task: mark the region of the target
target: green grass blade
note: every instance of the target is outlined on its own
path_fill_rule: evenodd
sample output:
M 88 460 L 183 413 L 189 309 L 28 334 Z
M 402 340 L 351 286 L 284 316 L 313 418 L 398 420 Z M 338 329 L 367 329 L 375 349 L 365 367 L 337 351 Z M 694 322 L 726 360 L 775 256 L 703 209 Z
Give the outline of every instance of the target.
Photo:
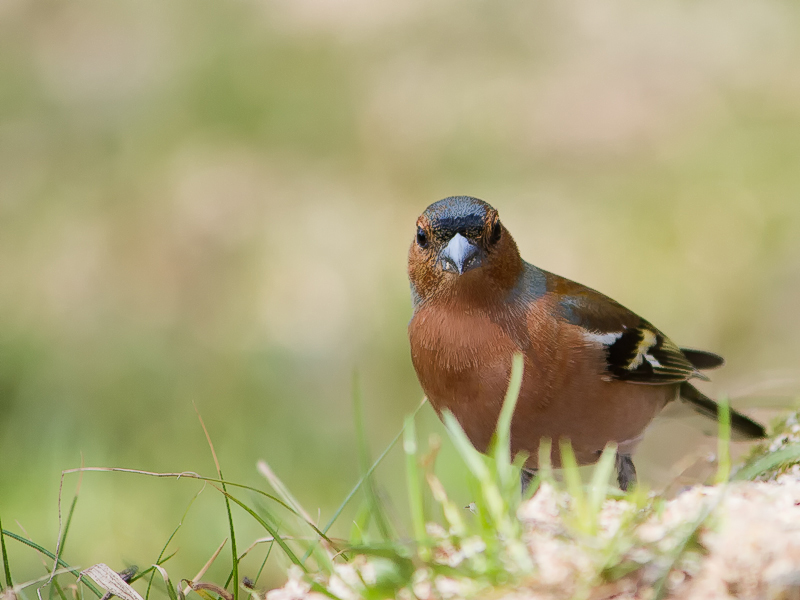
M 238 555 L 236 546 L 235 531 L 230 503 L 226 485 L 216 453 L 208 431 L 198 410 L 197 415 L 207 440 L 215 465 L 217 473 L 221 483 L 223 493 L 225 494 L 225 502 L 231 539 L 232 559 L 232 569 L 234 581 L 233 590 L 234 600 L 238 600 L 239 593 L 238 568 Z
M 366 545 L 368 536 L 366 534 L 371 521 L 372 513 L 367 502 L 359 507 L 352 521 L 349 538 L 351 545 Z
M 569 440 L 562 438 L 559 443 L 561 458 L 562 468 L 566 485 L 569 492 L 573 497 L 580 500 L 584 495 L 580 474 L 576 459 Z
M 60 534 L 57 542 L 55 554 L 56 556 L 53 568 L 53 574 L 49 583 L 53 583 L 57 578 L 55 572 L 58 567 L 58 562 L 63 552 L 63 550 L 71 524 L 80 491 L 83 475 L 82 471 L 79 472 L 78 482 L 75 489 L 75 493 L 73 497 L 65 524 L 62 531 L 61 524 L 61 502 L 65 473 L 66 472 L 62 471 L 60 482 L 58 497 L 58 514 Z M 57 583 L 50 587 L 51 596 L 54 588 L 59 589 L 59 594 L 63 597 L 63 593 Z M 81 467 L 84 467 L 83 455 L 81 455 Z
M 2 521 L 0 518 L 0 551 L 2 555 L 6 587 L 11 588 L 13 587 L 13 584 L 10 567 L 4 536 L 4 532 L 2 528 Z
M 730 405 L 727 398 L 723 397 L 718 400 L 718 463 L 715 484 L 721 484 L 726 482 L 730 479 L 731 467 L 730 447 L 731 427 L 731 422 Z
M 420 556 L 426 561 L 429 555 L 426 541 L 426 537 L 423 494 L 420 483 L 420 476 L 417 458 L 417 444 L 414 420 L 413 415 L 405 418 L 403 447 L 406 457 L 406 470 L 409 501 L 416 544 L 418 544 Z
M 549 438 L 541 438 L 539 442 L 538 453 L 538 468 L 537 473 L 540 480 L 554 486 L 555 483 L 552 466 L 551 456 L 552 454 L 552 440 Z
M 253 581 L 255 587 L 268 560 L 275 543 L 274 539 L 269 545 L 263 561 L 257 572 Z
M 154 569 L 158 571 L 161 575 L 164 581 L 170 600 L 178 600 L 177 594 L 175 589 L 170 580 L 169 576 L 167 572 L 164 568 L 157 564 L 153 565 Z
M 238 505 L 254 518 L 264 529 L 270 533 L 276 543 L 277 543 L 292 562 L 300 567 L 305 573 L 309 572 L 304 564 L 290 548 L 278 533 L 277 529 L 273 527 L 264 519 L 248 506 L 229 493 L 219 488 L 216 488 L 220 491 L 229 499 Z
M 56 566 L 58 563 L 58 559 L 63 554 L 66 541 L 73 517 L 79 495 L 80 487 L 80 477 L 75 494 L 71 503 L 63 531 L 59 539 L 56 549 Z M 62 599 L 62 600 L 66 600 L 60 586 L 57 582 L 57 577 L 54 575 L 51 581 L 52 585 L 51 590 L 56 589 Z
M 230 503 L 227 494 L 225 499 L 229 528 L 231 537 L 232 559 L 232 569 L 234 582 L 233 589 L 234 600 L 238 600 L 239 591 L 238 562 L 238 556 L 235 537 L 235 531 Z M 218 470 L 219 479 L 224 479 L 221 470 Z M 222 483 L 223 492 L 227 491 L 224 483 Z
M 510 535 L 514 533 L 509 530 L 511 523 L 507 518 L 507 505 L 482 456 L 472 445 L 463 429 L 451 412 L 445 410 L 442 414 L 443 421 L 456 449 L 479 484 L 481 493 L 486 503 L 487 509 L 495 527 L 504 535 Z
M 311 581 L 311 590 L 320 594 L 328 597 L 332 600 L 343 600 L 337 596 L 326 587 L 315 581 Z
M 314 526 L 310 516 L 278 476 L 274 472 L 265 461 L 261 460 L 257 462 L 257 469 L 268 481 L 283 500 L 292 507 L 295 512 L 300 516 L 300 520 L 305 527 L 310 526 L 314 533 L 318 533 L 318 529 Z M 332 557 L 334 553 L 329 539 L 325 536 L 320 536 L 324 543 L 320 544 L 314 543 L 314 548 L 322 548 L 322 552 L 317 553 L 322 563 L 332 570 Z M 274 520 L 274 518 L 267 510 L 267 515 Z
M 511 466 L 510 443 L 510 433 L 512 418 L 518 399 L 522 384 L 524 365 L 524 360 L 522 355 L 518 353 L 513 356 L 511 376 L 499 417 L 490 452 L 495 458 L 497 471 L 503 488 L 508 488 L 513 474 Z
M 596 524 L 604 501 L 607 495 L 609 479 L 614 470 L 617 449 L 616 444 L 608 443 L 605 448 L 595 467 L 592 478 L 588 501 L 590 511 L 593 517 L 593 520 Z
M 449 410 L 444 410 L 442 416 L 445 426 L 459 454 L 462 458 L 473 475 L 481 482 L 490 478 L 490 473 L 482 458 L 472 445 L 462 427 L 453 414 Z
M 562 470 L 567 489 L 571 496 L 579 522 L 581 530 L 586 533 L 590 533 L 592 528 L 590 515 L 588 511 L 587 501 L 584 489 L 582 483 L 579 468 L 569 439 L 561 439 L 559 442 Z
M 57 555 L 60 556 L 63 551 L 64 547 L 74 514 L 78 498 L 78 493 L 77 491 L 72 501 L 65 524 L 64 530 L 61 537 L 59 541 L 58 547 L 59 551 Z
M 732 479 L 738 481 L 743 481 L 752 480 L 764 473 L 780 467 L 782 465 L 800 460 L 800 444 L 793 444 L 780 449 L 760 458 L 751 464 L 744 467 L 735 474 Z
M 66 596 L 61 586 L 55 578 L 53 578 L 51 590 L 54 588 L 61 600 L 67 600 Z M 49 596 L 52 597 L 52 592 Z
M 371 462 L 368 442 L 366 432 L 363 405 L 363 400 L 360 389 L 360 384 L 357 372 L 354 372 L 352 386 L 353 386 L 352 399 L 359 459 L 362 476 L 368 472 Z M 365 486 L 365 492 L 377 529 L 384 540 L 389 540 L 393 537 L 383 504 L 380 500 L 376 491 L 374 478 L 371 473 L 366 479 Z
M 454 535 L 458 537 L 466 535 L 467 531 L 466 525 L 462 517 L 463 509 L 458 507 L 454 502 L 449 499 L 443 486 L 438 478 L 430 471 L 426 476 L 429 487 L 436 502 L 441 506 L 444 517 L 448 525 L 448 530 Z
M 155 574 L 155 568 L 156 567 L 152 566 L 136 573 L 131 579 L 129 583 L 131 584 L 138 580 L 151 574 Z M 176 550 L 170 554 L 162 559 L 159 563 L 159 565 L 165 564 L 179 552 Z
M 56 555 L 38 544 L 14 533 L 7 530 L 2 529 L 2 535 L 8 537 L 28 546 L 46 556 L 52 560 L 56 561 Z M 56 564 L 66 569 L 77 578 L 80 578 L 80 571 L 74 567 L 70 567 L 66 562 L 59 558 Z M 83 579 L 81 580 L 99 599 L 103 596 L 102 592 L 90 582 Z

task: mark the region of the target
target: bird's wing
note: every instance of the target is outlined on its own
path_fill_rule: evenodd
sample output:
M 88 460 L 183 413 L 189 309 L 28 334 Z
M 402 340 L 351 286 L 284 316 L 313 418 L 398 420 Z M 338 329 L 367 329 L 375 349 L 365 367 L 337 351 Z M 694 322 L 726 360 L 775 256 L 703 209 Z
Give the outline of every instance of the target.
M 600 344 L 606 351 L 606 370 L 604 377 L 610 380 L 620 380 L 638 384 L 659 385 L 682 382 L 694 377 L 707 380 L 673 342 L 648 322 L 610 298 L 589 288 L 561 278 L 551 278 L 552 290 L 558 295 L 560 316 L 564 320 L 583 329 L 586 342 Z

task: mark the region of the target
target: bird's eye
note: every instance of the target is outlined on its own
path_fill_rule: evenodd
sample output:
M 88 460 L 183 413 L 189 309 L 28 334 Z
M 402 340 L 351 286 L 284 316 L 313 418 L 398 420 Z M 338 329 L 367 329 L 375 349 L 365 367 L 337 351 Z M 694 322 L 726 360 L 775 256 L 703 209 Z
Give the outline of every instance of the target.
M 428 244 L 428 237 L 425 231 L 420 227 L 418 227 L 417 232 L 416 238 L 418 245 L 422 248 L 426 248 Z
M 492 228 L 489 241 L 492 245 L 497 243 L 500 239 L 502 232 L 502 228 L 499 220 L 496 220 Z

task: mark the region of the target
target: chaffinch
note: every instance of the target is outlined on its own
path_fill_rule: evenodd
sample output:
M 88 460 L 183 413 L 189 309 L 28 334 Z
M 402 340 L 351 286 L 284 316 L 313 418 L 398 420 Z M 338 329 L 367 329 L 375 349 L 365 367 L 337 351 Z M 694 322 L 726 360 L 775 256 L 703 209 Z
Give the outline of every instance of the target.
M 514 353 L 524 355 L 524 378 L 511 426 L 512 455 L 522 451 L 529 455 L 521 476 L 524 488 L 537 468 L 539 442 L 543 438 L 554 440 L 552 464 L 560 468 L 559 439 L 569 439 L 579 464 L 594 464 L 609 441 L 617 444 L 616 465 L 619 485 L 624 491 L 637 479 L 631 456 L 646 427 L 666 404 L 679 399 L 710 418 L 717 419 L 718 405 L 688 382 L 693 378 L 708 380 L 700 371 L 721 366 L 724 360 L 714 353 L 680 348 L 650 323 L 603 294 L 524 262 L 512 237 L 500 221 L 496 209 L 473 197 L 449 197 L 430 205 L 418 219 L 415 238 L 410 248 L 408 268 L 414 311 L 409 327 L 412 360 L 422 388 L 439 416 L 446 409 L 453 413 L 478 451 L 486 452 L 496 425 L 509 378 Z M 732 439 L 751 439 L 765 436 L 764 427 L 741 414 L 731 410 Z

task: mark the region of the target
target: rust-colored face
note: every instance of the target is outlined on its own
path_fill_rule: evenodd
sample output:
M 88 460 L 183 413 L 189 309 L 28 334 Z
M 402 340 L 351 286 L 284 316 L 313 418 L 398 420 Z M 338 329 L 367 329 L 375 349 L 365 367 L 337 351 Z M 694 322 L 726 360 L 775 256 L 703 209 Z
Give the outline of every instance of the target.
M 416 235 L 409 251 L 409 275 L 416 297 L 422 301 L 439 296 L 456 296 L 460 293 L 468 294 L 477 286 L 482 287 L 484 294 L 492 295 L 487 286 L 513 285 L 521 267 L 521 262 L 515 243 L 500 221 L 497 211 L 488 204 L 476 198 L 460 196 L 446 198 L 429 206 L 417 221 Z

